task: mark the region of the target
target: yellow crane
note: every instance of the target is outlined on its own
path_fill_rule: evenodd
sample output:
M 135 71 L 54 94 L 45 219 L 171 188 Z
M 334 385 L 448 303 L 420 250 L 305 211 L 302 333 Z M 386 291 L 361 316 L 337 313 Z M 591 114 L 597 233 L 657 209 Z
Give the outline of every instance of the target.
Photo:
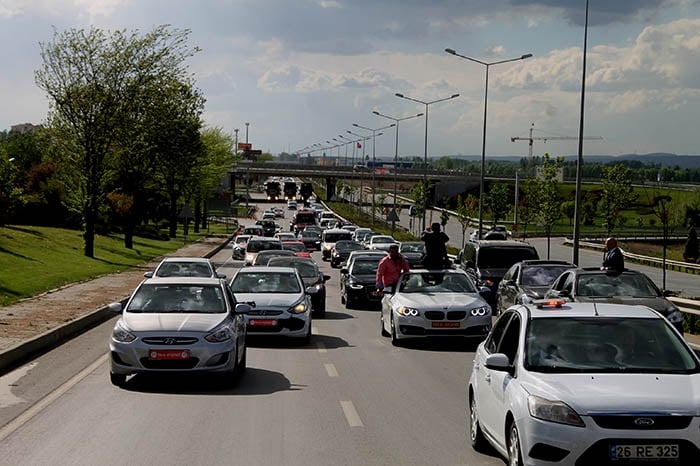
M 529 132 L 529 137 L 511 137 L 511 143 L 520 140 L 527 140 L 529 143 L 529 147 L 528 156 L 531 160 L 533 153 L 533 142 L 536 140 L 540 140 L 545 142 L 545 143 L 549 140 L 578 140 L 578 137 L 572 136 L 553 136 L 533 137 L 533 132 L 535 124 L 532 122 Z M 583 139 L 586 140 L 602 140 L 603 138 L 599 136 L 584 136 Z

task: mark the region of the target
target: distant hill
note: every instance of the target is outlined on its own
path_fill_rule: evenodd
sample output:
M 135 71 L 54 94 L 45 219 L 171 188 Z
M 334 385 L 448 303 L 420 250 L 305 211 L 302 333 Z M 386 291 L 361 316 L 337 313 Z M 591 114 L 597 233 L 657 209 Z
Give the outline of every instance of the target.
M 613 156 L 609 155 L 584 155 L 584 161 L 589 161 L 599 163 L 606 163 L 618 161 L 636 161 L 645 164 L 658 164 L 664 167 L 700 168 L 700 155 L 681 155 L 666 153 L 652 153 L 648 154 L 629 154 Z M 524 156 L 488 156 L 488 158 L 495 159 L 501 161 L 511 161 L 516 162 L 522 159 Z M 450 156 L 458 159 L 476 162 L 481 160 L 481 155 L 471 155 L 467 156 L 461 155 Z M 566 161 L 577 161 L 577 155 L 568 155 L 564 157 Z

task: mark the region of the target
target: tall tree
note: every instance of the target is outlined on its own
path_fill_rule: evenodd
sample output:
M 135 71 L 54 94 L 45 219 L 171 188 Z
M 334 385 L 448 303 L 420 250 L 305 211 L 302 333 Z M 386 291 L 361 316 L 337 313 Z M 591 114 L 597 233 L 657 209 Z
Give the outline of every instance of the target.
M 507 215 L 511 207 L 511 197 L 509 191 L 508 185 L 503 183 L 499 183 L 492 186 L 488 194 L 486 194 L 486 204 L 491 212 L 492 216 L 493 226 Z
M 461 244 L 463 248 L 466 239 L 466 232 L 475 216 L 478 215 L 478 199 L 470 193 L 465 198 L 458 196 L 456 211 L 458 220 L 461 226 L 462 232 L 462 239 Z
M 622 164 L 615 164 L 605 169 L 602 181 L 602 196 L 600 205 L 606 226 L 607 234 L 610 235 L 617 225 L 622 211 L 628 208 L 636 201 L 637 197 L 633 191 L 631 172 L 630 168 Z
M 40 44 L 42 65 L 35 73 L 35 80 L 38 86 L 47 93 L 50 103 L 49 121 L 53 127 L 61 131 L 71 174 L 72 198 L 83 219 L 84 255 L 94 258 L 94 235 L 100 209 L 106 196 L 105 177 L 109 167 L 108 162 L 120 125 L 128 117 L 135 102 L 139 102 L 142 89 L 152 87 L 154 82 L 189 82 L 188 72 L 183 65 L 184 60 L 198 50 L 185 44 L 190 31 L 172 30 L 167 26 L 160 26 L 143 35 L 122 30 L 109 33 L 93 27 L 88 30 L 72 29 L 55 33 L 52 41 Z

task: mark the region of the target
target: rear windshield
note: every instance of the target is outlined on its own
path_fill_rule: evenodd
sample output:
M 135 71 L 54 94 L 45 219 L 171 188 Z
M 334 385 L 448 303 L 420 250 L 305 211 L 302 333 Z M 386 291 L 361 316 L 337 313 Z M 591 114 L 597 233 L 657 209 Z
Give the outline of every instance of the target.
M 477 266 L 480 268 L 500 268 L 507 269 L 517 262 L 525 260 L 533 260 L 539 258 L 534 248 L 509 248 L 496 247 L 492 248 L 480 248 L 478 254 L 478 262 Z
M 324 232 L 323 236 L 325 242 L 332 243 L 336 243 L 341 240 L 349 240 L 352 236 L 352 232 Z
M 315 218 L 314 214 L 309 212 L 310 213 L 298 213 L 295 218 L 296 223 L 305 223 L 314 224 L 316 219 Z
M 247 243 L 246 251 L 256 253 L 265 250 L 282 249 L 281 241 L 277 240 L 252 240 Z

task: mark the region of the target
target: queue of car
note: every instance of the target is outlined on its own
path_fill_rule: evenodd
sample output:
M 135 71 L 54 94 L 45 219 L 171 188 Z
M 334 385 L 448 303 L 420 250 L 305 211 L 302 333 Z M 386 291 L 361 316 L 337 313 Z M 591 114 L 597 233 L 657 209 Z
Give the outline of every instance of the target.
M 211 269 L 205 277 L 181 276 L 196 273 L 176 260 L 165 261 L 142 282 L 124 307 L 115 303 L 113 309 L 122 314 L 111 337 L 111 382 L 122 386 L 130 373 L 182 370 L 221 372 L 233 381 L 245 369 L 246 335 L 285 337 L 307 344 L 312 336 L 312 318 L 326 315 L 326 284 L 332 277 L 321 272 L 309 251 L 316 250 L 338 270 L 340 301 L 348 309 L 361 307 L 379 310 L 380 332 L 396 346 L 429 338 L 457 338 L 479 342 L 467 383 L 467 407 L 471 447 L 481 452 L 490 447 L 506 458 L 509 464 L 690 464 L 700 453 L 700 361 L 682 337 L 682 315 L 646 275 L 629 269 L 621 272 L 578 268 L 573 262 L 540 260 L 535 248 L 525 242 L 508 240 L 508 231 L 500 239 L 468 240 L 451 267 L 431 271 L 420 266 L 425 250 L 422 242 L 397 242 L 390 236 L 377 234 L 367 227 L 318 229 L 316 211 L 300 208 L 295 217 L 312 211 L 315 221 L 306 225 L 294 219 L 290 226 L 310 257 L 300 257 L 283 246 L 282 236 L 271 238 L 243 233 L 232 244 L 232 256 L 247 262 L 228 282 Z M 395 291 L 384 293 L 376 289 L 376 271 L 390 244 L 399 244 L 412 269 L 401 275 Z M 179 265 L 178 272 L 168 273 L 167 261 Z

